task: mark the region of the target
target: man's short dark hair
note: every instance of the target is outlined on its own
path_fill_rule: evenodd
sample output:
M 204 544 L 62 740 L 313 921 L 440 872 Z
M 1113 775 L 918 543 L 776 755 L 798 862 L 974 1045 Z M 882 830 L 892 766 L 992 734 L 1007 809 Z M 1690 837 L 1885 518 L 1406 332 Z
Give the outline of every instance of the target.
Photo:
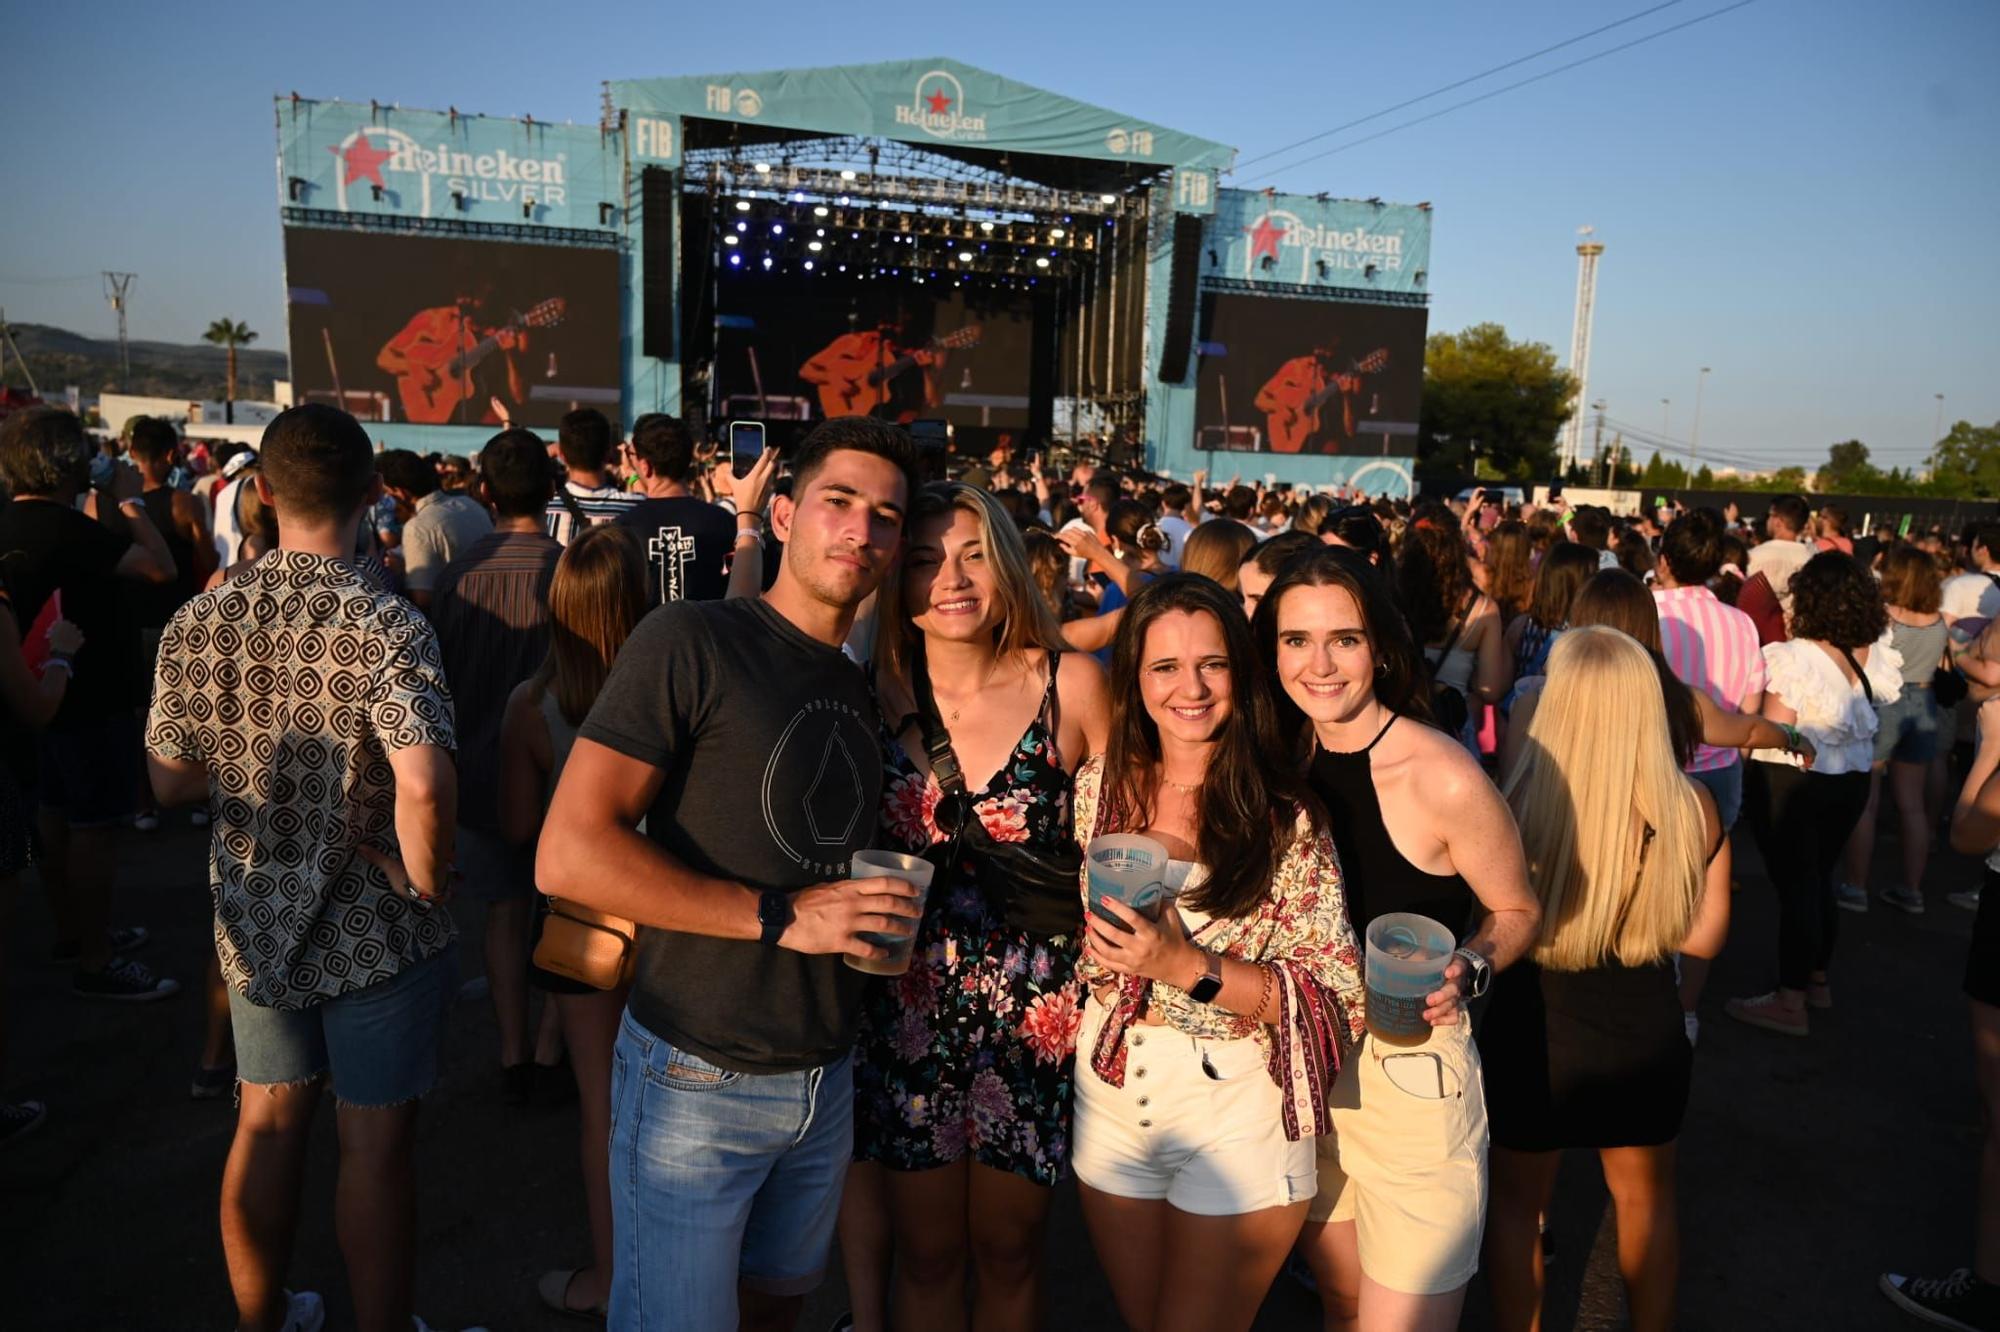
M 919 486 L 915 445 L 906 431 L 895 424 L 868 417 L 848 416 L 828 419 L 809 432 L 800 443 L 792 461 L 792 496 L 802 495 L 813 477 L 831 454 L 840 451 L 857 451 L 882 458 L 894 464 L 902 474 L 906 487 L 903 506 L 906 511 Z
M 12 494 L 45 497 L 80 488 L 87 480 L 91 449 L 80 419 L 65 408 L 43 405 L 12 412 L 0 428 L 0 478 Z
M 359 508 L 366 498 L 377 464 L 367 432 L 353 416 L 327 404 L 308 403 L 283 410 L 266 428 L 258 451 L 261 468 L 282 512 L 311 521 L 342 520 Z M 412 453 L 398 451 L 429 475 L 434 488 L 436 474 Z
M 126 429 L 128 451 L 135 460 L 152 463 L 162 462 L 171 458 L 180 441 L 178 433 L 173 425 L 164 419 L 150 416 L 137 416 L 128 423 Z
M 514 428 L 497 433 L 481 450 L 479 471 L 486 498 L 501 518 L 538 516 L 544 511 L 553 493 L 553 483 L 544 441 L 528 429 Z
M 1228 489 L 1223 499 L 1223 512 L 1228 518 L 1247 522 L 1254 514 L 1257 501 L 1255 491 L 1247 485 L 1237 484 Z
M 1163 506 L 1177 516 L 1186 508 L 1191 499 L 1191 492 L 1187 486 L 1176 482 L 1168 485 L 1160 494 L 1160 501 Z
M 1100 468 L 1086 484 L 1082 493 L 1087 494 L 1108 510 L 1123 494 L 1121 477 L 1114 469 Z
M 404 449 L 392 449 L 382 453 L 376 458 L 377 467 L 386 486 L 406 492 L 412 500 L 421 499 L 439 488 L 440 480 L 433 464 L 413 451 Z
M 1801 497 L 1794 495 L 1783 495 L 1773 500 L 1769 506 L 1769 514 L 1785 521 L 1795 534 L 1801 534 L 1805 531 L 1809 516 L 1809 508 Z
M 1601 551 L 1608 549 L 1611 526 L 1608 512 L 1599 506 L 1584 505 L 1572 510 L 1571 533 L 1579 543 Z
M 601 471 L 610 459 L 615 441 L 615 433 L 606 415 L 592 408 L 579 408 L 564 414 L 559 425 L 558 446 L 559 454 L 566 466 L 580 471 Z
M 676 483 L 685 484 L 692 478 L 694 455 L 692 436 L 680 419 L 668 413 L 649 413 L 633 424 L 632 444 L 634 453 L 658 475 Z
M 1675 582 L 1683 586 L 1701 586 L 1715 577 L 1724 561 L 1722 524 L 1710 510 L 1696 509 L 1681 516 L 1667 527 L 1660 549 L 1660 556 L 1667 566 Z
M 1968 541 L 1968 551 L 1983 547 L 1988 551 L 1990 556 L 1996 560 L 2000 560 L 2000 524 L 1990 523 L 1981 523 L 1973 526 L 1970 530 Z

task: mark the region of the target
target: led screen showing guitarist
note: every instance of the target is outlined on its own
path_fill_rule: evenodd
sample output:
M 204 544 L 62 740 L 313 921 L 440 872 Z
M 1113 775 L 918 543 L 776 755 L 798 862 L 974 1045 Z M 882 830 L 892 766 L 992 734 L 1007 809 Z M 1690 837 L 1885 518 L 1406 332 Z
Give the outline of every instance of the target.
M 944 367 L 950 351 L 977 346 L 983 333 L 978 325 L 969 325 L 916 347 L 902 344 L 902 325 L 887 321 L 871 331 L 848 332 L 836 338 L 799 368 L 799 378 L 815 389 L 824 416 L 875 415 L 895 397 L 893 418 L 905 423 L 920 416 L 937 415 L 944 399 Z M 898 380 L 912 370 L 920 371 L 918 395 L 899 392 Z
M 376 366 L 394 377 L 405 420 L 419 424 L 501 424 L 496 402 L 516 416 L 528 399 L 521 362 L 529 344 L 529 329 L 551 327 L 562 321 L 566 303 L 558 297 L 543 301 L 524 312 L 510 312 L 496 320 L 487 310 L 489 288 L 476 283 L 456 297 L 452 303 L 419 311 L 377 354 Z
M 1280 454 L 1307 451 L 1338 452 L 1341 444 L 1353 438 L 1356 424 L 1355 403 L 1365 388 L 1365 377 L 1386 369 L 1389 359 L 1387 348 L 1379 348 L 1360 359 L 1340 365 L 1335 343 L 1315 347 L 1310 354 L 1285 361 L 1261 388 L 1254 399 L 1255 408 L 1266 415 L 1269 449 Z M 1320 445 L 1308 451 L 1308 442 L 1319 436 Z M 1326 411 L 1337 401 L 1338 412 Z

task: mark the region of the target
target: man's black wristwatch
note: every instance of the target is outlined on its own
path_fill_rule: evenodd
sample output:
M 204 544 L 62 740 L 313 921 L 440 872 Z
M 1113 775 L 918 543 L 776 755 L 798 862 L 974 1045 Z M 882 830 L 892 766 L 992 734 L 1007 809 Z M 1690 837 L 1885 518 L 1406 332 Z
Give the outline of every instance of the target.
M 793 920 L 793 909 L 790 895 L 780 891 L 766 891 L 759 895 L 757 915 L 760 926 L 760 943 L 767 945 L 776 945 L 784 931 Z
M 1212 953 L 1207 953 L 1204 973 L 1188 990 L 1189 997 L 1197 1003 L 1212 1003 L 1222 987 L 1223 979 L 1220 958 Z
M 1486 995 L 1492 976 L 1492 967 L 1487 958 L 1469 947 L 1459 947 L 1453 955 L 1466 962 L 1470 975 L 1466 997 L 1475 999 Z

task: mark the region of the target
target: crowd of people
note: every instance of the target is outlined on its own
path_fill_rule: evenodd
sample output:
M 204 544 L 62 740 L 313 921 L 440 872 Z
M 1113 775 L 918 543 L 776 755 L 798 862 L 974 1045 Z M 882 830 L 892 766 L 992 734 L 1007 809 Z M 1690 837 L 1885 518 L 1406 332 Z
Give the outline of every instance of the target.
M 1539 1325 L 1545 1224 L 1561 1152 L 1594 1148 L 1617 1214 L 1617 1259 L 1634 1328 L 1674 1327 L 1679 1254 L 1675 1168 L 1709 966 L 1728 939 L 1735 823 L 1746 819 L 1779 909 L 1773 988 L 1720 1007 L 1756 1031 L 1801 1040 L 1832 1003 L 1841 911 L 1925 911 L 1924 866 L 1957 764 L 1951 843 L 2000 871 L 2000 534 L 1852 535 L 1839 508 L 1781 496 L 1766 514 L 1512 503 L 1483 490 L 1447 504 L 1160 477 L 1081 464 L 1060 476 L 1004 447 L 966 467 L 873 418 L 836 418 L 746 467 L 711 456 L 676 417 L 569 413 L 554 441 L 509 427 L 468 460 L 377 449 L 351 416 L 311 404 L 280 414 L 255 449 L 194 448 L 157 420 L 95 443 L 68 411 L 30 407 L 0 426 L 1 889 L 36 871 L 81 1000 L 155 1003 L 182 988 L 135 958 L 148 932 L 116 923 L 110 827 L 152 828 L 176 805 L 209 828 L 215 949 L 192 1095 L 238 1100 L 220 1221 L 239 1327 L 317 1332 L 323 1300 L 285 1287 L 312 1120 L 329 1084 L 340 1131 L 335 1223 L 362 1329 L 415 1327 L 415 1128 L 461 968 L 458 917 L 475 905 L 502 1100 L 576 1100 L 590 1252 L 537 1284 L 549 1308 L 626 1327 L 791 1329 L 838 1249 L 856 1330 L 1039 1327 L 1051 1196 L 1069 1178 L 1122 1319 L 1134 1329 L 1245 1327 L 1284 1271 L 1318 1291 L 1327 1328 L 1452 1328 L 1479 1270 L 1501 1328 Z M 1949 900 L 1977 912 L 1966 979 L 1987 1128 L 1975 1262 L 1943 1277 L 1883 1276 L 1886 1298 L 1943 1327 L 2000 1328 L 2000 905 L 1972 885 Z M 1152 907 L 1110 893 L 1096 848 L 1140 842 L 1165 856 Z M 1385 957 L 1427 929 L 1442 938 L 1419 992 L 1395 997 Z M 1871 897 L 1875 828 L 1893 803 L 1901 853 L 1893 883 Z M 55 1111 L 0 1103 L 0 1142 L 18 1141 Z

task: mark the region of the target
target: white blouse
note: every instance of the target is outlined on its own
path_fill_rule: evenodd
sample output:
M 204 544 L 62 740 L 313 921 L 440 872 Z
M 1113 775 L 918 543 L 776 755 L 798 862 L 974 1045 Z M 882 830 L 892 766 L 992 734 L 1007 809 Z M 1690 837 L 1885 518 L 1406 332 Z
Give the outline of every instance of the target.
M 1901 689 L 1902 660 L 1886 631 L 1869 649 L 1862 671 L 1875 696 L 1872 704 L 1859 682 L 1849 682 L 1834 657 L 1812 640 L 1794 640 L 1765 645 L 1762 650 L 1767 670 L 1767 690 L 1796 712 L 1796 726 L 1812 741 L 1817 752 L 1811 771 L 1828 775 L 1868 771 L 1873 762 L 1873 743 L 1878 727 L 1877 709 L 1896 700 Z M 1751 753 L 1754 760 L 1800 766 L 1798 759 L 1780 749 L 1760 749 Z

